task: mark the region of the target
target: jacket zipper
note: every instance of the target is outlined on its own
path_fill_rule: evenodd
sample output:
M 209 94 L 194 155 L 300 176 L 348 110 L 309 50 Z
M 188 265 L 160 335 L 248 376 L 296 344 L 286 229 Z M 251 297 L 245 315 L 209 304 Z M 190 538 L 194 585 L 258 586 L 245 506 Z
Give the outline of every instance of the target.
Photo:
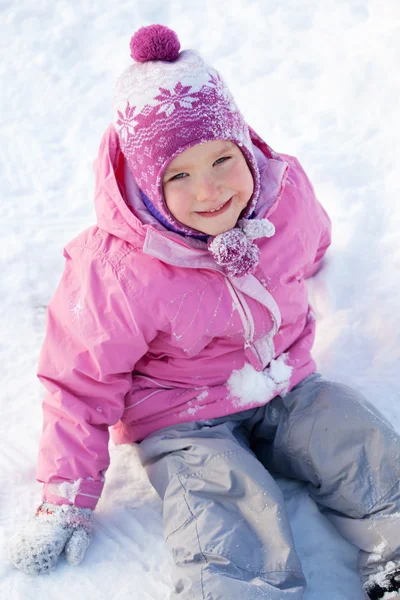
M 200 251 L 200 250 L 189 245 L 174 238 L 172 238 L 168 235 L 158 230 L 157 229 L 157 234 L 170 240 L 193 251 Z

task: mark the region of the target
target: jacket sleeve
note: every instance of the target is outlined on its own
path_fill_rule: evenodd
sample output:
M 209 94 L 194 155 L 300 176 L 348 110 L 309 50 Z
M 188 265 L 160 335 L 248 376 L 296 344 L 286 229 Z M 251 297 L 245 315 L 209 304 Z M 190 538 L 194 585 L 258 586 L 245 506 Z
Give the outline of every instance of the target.
M 320 235 L 317 250 L 314 261 L 306 271 L 305 274 L 305 278 L 313 277 L 320 269 L 326 252 L 331 243 L 331 222 L 329 217 L 322 205 L 316 199 L 318 217 L 320 228 Z
M 325 210 L 318 200 L 311 182 L 298 161 L 297 162 L 303 174 L 303 181 L 311 203 L 308 207 L 308 212 L 311 224 L 313 222 L 313 236 L 317 240 L 316 251 L 313 261 L 306 270 L 304 274 L 305 278 L 311 277 L 317 273 L 321 267 L 326 252 L 331 243 L 331 222 L 330 218 Z
M 132 374 L 135 364 L 147 351 L 148 345 L 157 333 L 152 320 L 135 304 L 122 268 L 111 264 L 103 255 L 93 258 L 91 249 L 84 247 L 74 252 L 74 258 L 65 250 L 66 263 L 64 273 L 48 308 L 46 334 L 39 359 L 38 376 L 47 391 L 43 404 L 43 429 L 39 449 L 37 480 L 44 483 L 43 500 L 58 504 L 69 503 L 81 507 L 94 508 L 103 489 L 105 472 L 109 465 L 109 427 L 118 422 L 124 412 L 124 399 L 131 386 Z

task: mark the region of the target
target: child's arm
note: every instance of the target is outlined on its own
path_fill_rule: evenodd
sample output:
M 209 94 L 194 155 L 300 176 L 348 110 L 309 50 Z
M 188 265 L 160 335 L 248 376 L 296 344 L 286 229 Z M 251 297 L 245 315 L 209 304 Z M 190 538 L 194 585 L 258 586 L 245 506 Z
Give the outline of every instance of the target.
M 73 260 L 68 253 L 63 277 L 49 306 L 47 320 L 47 330 L 40 357 L 38 376 L 48 391 L 43 403 L 44 421 L 37 470 L 37 479 L 44 483 L 43 501 L 58 504 L 68 503 L 83 508 L 95 508 L 104 484 L 104 473 L 109 465 L 108 443 L 109 439 L 108 427 L 118 422 L 123 413 L 125 397 L 131 386 L 132 372 L 138 359 L 146 353 L 149 343 L 156 335 L 152 322 L 135 303 L 124 278 L 122 267 L 114 267 L 102 254 L 88 260 L 89 248 L 72 248 Z
M 36 478 L 44 484 L 43 501 L 35 516 L 9 543 L 9 559 L 18 568 L 30 574 L 44 574 L 55 568 L 60 554 L 64 551 L 69 564 L 78 564 L 83 558 L 91 539 L 92 514 L 104 485 L 104 473 L 109 464 L 108 442 L 109 438 L 108 427 L 119 421 L 124 409 L 124 398 L 131 386 L 132 372 L 138 359 L 146 353 L 149 342 L 157 335 L 152 320 L 137 306 L 121 265 L 112 265 L 103 254 L 93 258 L 92 249 L 86 246 L 72 249 L 73 257 L 65 253 L 67 260 L 63 276 L 48 309 L 46 337 L 42 348 L 38 376 L 48 390 L 43 405 L 44 421 Z
M 304 186 L 305 193 L 303 197 L 307 198 L 307 211 L 309 219 L 309 224 L 313 226 L 313 235 L 316 241 L 316 252 L 314 260 L 305 271 L 304 276 L 306 278 L 311 277 L 318 272 L 322 265 L 323 259 L 326 252 L 331 243 L 331 221 L 327 213 L 317 198 L 312 184 L 298 160 L 294 159 L 299 169 L 299 173 L 301 180 L 300 186 Z
M 317 207 L 317 211 L 320 217 L 320 227 L 321 231 L 318 248 L 313 264 L 306 270 L 305 275 L 305 279 L 313 276 L 318 272 L 322 265 L 323 259 L 326 252 L 331 243 L 331 222 L 329 217 L 324 209 L 316 199 Z

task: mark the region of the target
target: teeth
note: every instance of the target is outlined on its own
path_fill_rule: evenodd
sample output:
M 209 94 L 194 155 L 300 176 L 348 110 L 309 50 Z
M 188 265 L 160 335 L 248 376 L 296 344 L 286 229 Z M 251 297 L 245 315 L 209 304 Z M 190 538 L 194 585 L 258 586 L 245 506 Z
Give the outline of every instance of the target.
M 224 203 L 215 209 L 208 211 L 206 211 L 204 212 L 211 213 L 215 212 L 221 209 L 226 203 L 226 202 Z

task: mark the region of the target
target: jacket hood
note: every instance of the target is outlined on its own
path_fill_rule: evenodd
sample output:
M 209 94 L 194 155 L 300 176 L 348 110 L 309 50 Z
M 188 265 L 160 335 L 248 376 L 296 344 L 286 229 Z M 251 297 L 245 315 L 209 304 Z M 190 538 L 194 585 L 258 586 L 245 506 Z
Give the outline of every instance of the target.
M 114 127 L 110 125 L 103 135 L 96 160 L 94 161 L 95 183 L 95 195 L 94 200 L 98 226 L 105 231 L 136 246 L 143 245 L 145 234 L 145 227 L 129 207 L 126 201 L 127 196 L 125 187 L 124 172 L 125 162 Z M 138 196 L 140 191 L 136 188 Z
M 133 178 L 121 149 L 114 126 L 110 125 L 105 132 L 101 141 L 97 158 L 94 162 L 95 180 L 95 195 L 94 200 L 98 227 L 107 232 L 137 247 L 143 247 L 149 234 L 159 233 L 191 247 L 206 250 L 206 242 L 190 237 L 186 237 L 168 230 L 151 215 L 143 203 L 139 188 Z M 264 142 L 253 130 L 249 127 L 254 151 L 261 175 L 261 185 L 260 196 L 255 211 L 255 216 L 261 218 L 268 216 L 275 210 L 284 181 L 287 168 L 287 163 Z

